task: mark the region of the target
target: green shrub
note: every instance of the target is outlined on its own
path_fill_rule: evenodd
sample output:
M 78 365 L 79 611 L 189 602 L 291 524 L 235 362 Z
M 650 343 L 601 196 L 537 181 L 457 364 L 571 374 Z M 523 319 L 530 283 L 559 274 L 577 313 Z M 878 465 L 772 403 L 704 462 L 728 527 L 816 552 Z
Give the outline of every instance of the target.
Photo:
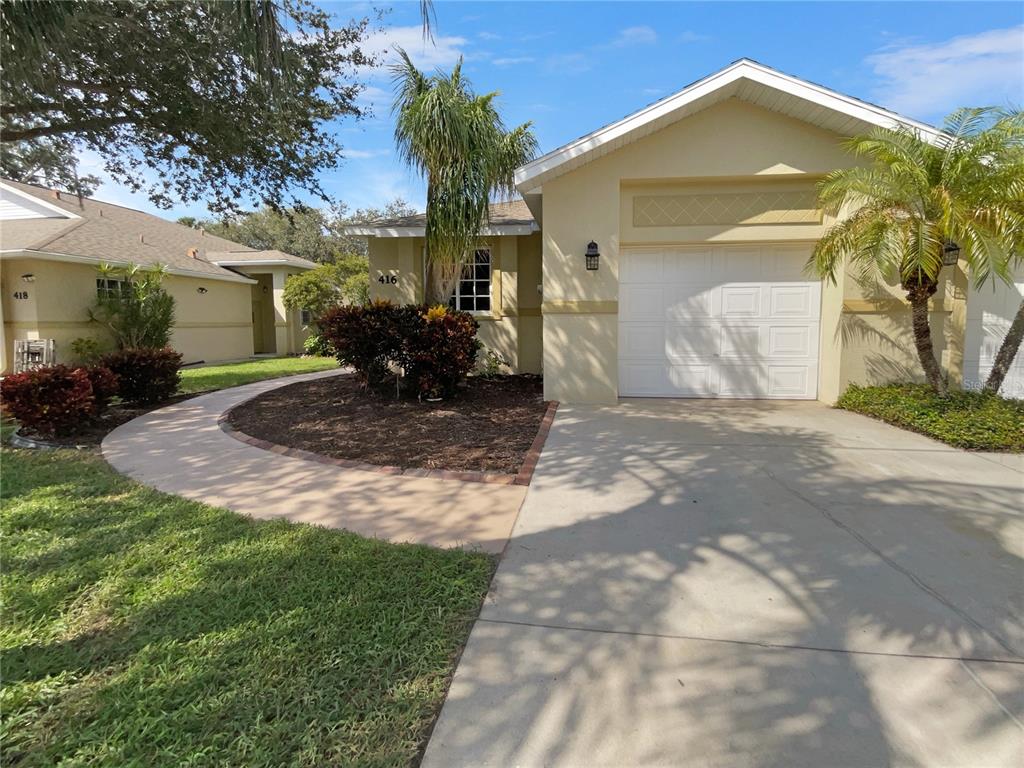
M 439 305 L 420 313 L 421 322 L 413 333 L 406 339 L 407 361 L 406 375 L 410 385 L 420 395 L 449 397 L 454 393 L 458 384 L 474 367 L 479 346 L 476 337 L 478 322 L 467 312 L 455 311 Z
M 103 357 L 100 363 L 112 371 L 119 378 L 119 396 L 128 403 L 149 405 L 163 401 L 174 395 L 179 386 L 182 355 L 171 348 L 155 349 L 144 348 L 140 349 L 126 349 Z
M 169 345 L 175 314 L 175 299 L 161 286 L 166 270 L 160 268 L 144 271 L 135 265 L 121 270 L 102 265 L 99 270 L 100 279 L 108 286 L 99 290 L 95 305 L 89 312 L 91 319 L 104 325 L 112 333 L 117 349 L 165 348 Z
M 943 399 L 926 385 L 902 384 L 865 387 L 853 385 L 838 399 L 837 407 L 874 417 L 894 425 L 929 436 L 955 447 L 979 450 L 1024 452 L 1024 401 L 1010 400 L 997 395 L 978 392 L 952 391 Z
M 328 340 L 320 333 L 315 333 L 308 336 L 303 343 L 304 354 L 308 356 L 325 357 L 333 357 L 335 353 L 334 349 Z
M 69 434 L 94 414 L 94 399 L 92 386 L 85 369 L 74 369 L 60 365 L 39 368 L 4 377 L 0 386 L 4 411 L 14 417 L 21 425 L 45 437 Z
M 104 345 L 98 339 L 91 337 L 80 337 L 75 339 L 70 343 L 70 347 L 77 361 L 82 364 L 87 365 L 95 364 L 104 352 Z

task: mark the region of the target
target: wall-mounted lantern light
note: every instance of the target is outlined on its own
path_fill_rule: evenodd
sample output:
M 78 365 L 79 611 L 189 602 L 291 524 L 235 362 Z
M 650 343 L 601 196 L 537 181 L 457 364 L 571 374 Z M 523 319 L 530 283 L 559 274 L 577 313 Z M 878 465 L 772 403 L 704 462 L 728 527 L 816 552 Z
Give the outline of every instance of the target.
M 26 273 L 21 276 L 21 278 L 25 283 L 30 283 L 35 281 L 35 275 L 32 273 Z
M 943 248 L 943 255 L 942 262 L 944 266 L 955 266 L 958 262 L 961 249 L 959 245 L 953 242 L 947 242 Z
M 586 260 L 586 269 L 592 271 L 598 270 L 599 266 L 599 259 L 600 255 L 597 243 L 591 240 L 587 246 L 585 258 Z
M 262 288 L 262 293 L 267 294 L 269 293 L 269 287 L 265 285 Z
M 208 293 L 208 289 L 203 286 L 201 286 L 197 288 L 197 293 L 201 294 L 205 294 Z

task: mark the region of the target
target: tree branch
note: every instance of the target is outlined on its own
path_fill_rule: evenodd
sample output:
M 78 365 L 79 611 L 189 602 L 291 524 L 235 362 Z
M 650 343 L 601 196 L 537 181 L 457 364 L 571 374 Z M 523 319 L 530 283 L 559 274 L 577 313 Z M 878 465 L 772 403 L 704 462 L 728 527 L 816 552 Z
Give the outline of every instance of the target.
M 75 122 L 25 128 L 0 128 L 0 142 L 11 142 L 29 140 L 43 137 L 56 136 L 112 127 L 137 122 L 135 117 L 118 117 L 116 118 L 109 118 L 86 120 Z

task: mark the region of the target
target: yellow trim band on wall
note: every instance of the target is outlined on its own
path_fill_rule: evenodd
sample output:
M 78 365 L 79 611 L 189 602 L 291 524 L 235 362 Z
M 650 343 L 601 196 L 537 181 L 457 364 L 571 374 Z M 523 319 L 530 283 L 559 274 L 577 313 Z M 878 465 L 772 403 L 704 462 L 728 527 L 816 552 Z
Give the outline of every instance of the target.
M 618 314 L 618 301 L 588 301 L 564 300 L 562 301 L 547 301 L 542 304 L 542 314 Z
M 894 311 L 901 311 L 909 309 L 910 304 L 907 300 L 900 297 L 895 297 L 881 301 L 858 299 L 848 299 L 843 301 L 843 312 L 858 314 L 867 314 L 886 313 Z M 950 308 L 944 306 L 943 301 L 936 301 L 934 299 L 929 301 L 928 307 L 930 312 L 951 312 Z

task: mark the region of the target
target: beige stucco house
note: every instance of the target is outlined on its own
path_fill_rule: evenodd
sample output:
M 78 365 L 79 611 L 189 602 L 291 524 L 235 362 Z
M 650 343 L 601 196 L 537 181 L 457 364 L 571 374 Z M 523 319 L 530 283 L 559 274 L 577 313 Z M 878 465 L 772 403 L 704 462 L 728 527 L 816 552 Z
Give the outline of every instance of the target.
M 188 363 L 243 359 L 258 354 L 283 355 L 301 352 L 305 334 L 299 312 L 286 310 L 282 300 L 286 277 L 317 266 L 311 262 L 279 251 L 259 251 L 140 211 L 25 184 L 0 179 L 0 306 L 2 310 L 1 371 L 11 371 L 15 339 L 54 339 L 57 362 L 75 363 L 70 343 L 77 338 L 104 337 L 103 329 L 89 321 L 88 310 L 103 287 L 97 268 L 100 264 L 153 266 L 162 264 L 168 272 L 164 285 L 176 300 L 176 321 L 171 342 Z
M 741 60 L 671 96 L 540 157 L 517 171 L 516 184 L 524 200 L 492 207 L 490 222 L 454 296 L 455 304 L 478 315 L 482 343 L 503 355 L 515 371 L 544 372 L 546 397 L 564 402 L 609 403 L 626 396 L 816 399 L 832 403 L 849 384 L 919 378 L 908 307 L 897 286 L 863 283 L 846 273 L 834 284 L 811 278 L 804 269 L 815 242 L 832 223 L 816 206 L 815 184 L 825 173 L 855 162 L 841 146 L 842 138 L 879 126 L 908 125 L 932 139 L 939 133 L 932 127 L 747 60 Z M 945 267 L 932 309 L 935 349 L 954 384 L 980 382 L 1024 293 L 1024 274 L 1016 288 L 971 289 L 960 267 Z M 350 231 L 369 237 L 371 295 L 403 302 L 422 301 L 424 281 L 423 216 L 382 222 Z M 1024 361 L 1019 360 L 1003 391 L 1024 395 Z M 588 269 L 586 251 L 593 242 L 599 253 L 596 269 Z

